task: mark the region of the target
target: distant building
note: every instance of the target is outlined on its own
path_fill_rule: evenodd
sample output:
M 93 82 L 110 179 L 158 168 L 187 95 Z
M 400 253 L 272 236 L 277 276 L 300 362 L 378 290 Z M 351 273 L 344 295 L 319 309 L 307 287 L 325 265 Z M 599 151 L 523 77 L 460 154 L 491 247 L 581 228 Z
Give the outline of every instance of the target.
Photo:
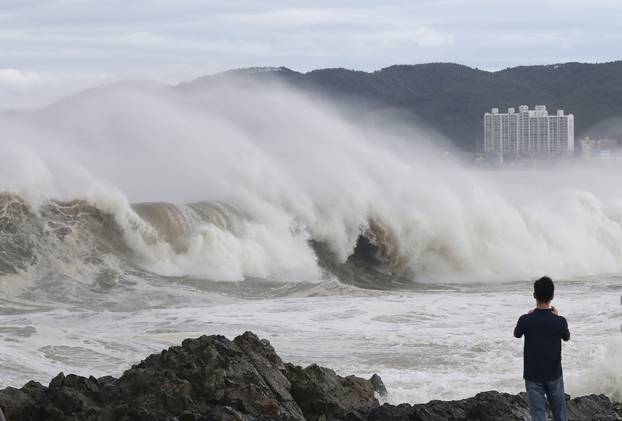
M 612 154 L 616 152 L 618 148 L 618 144 L 617 140 L 611 139 L 593 139 L 586 137 L 580 141 L 582 157 L 587 160 L 593 159 L 606 160 L 611 158 Z
M 544 105 L 536 105 L 534 110 L 529 110 L 528 106 L 522 104 L 516 113 L 515 108 L 509 108 L 507 113 L 500 113 L 498 108 L 494 108 L 484 115 L 484 138 L 483 151 L 486 158 L 501 161 L 508 158 L 512 159 L 538 157 L 556 157 L 568 155 L 572 155 L 574 151 L 574 114 L 564 114 L 564 110 L 558 110 L 555 115 L 549 115 Z

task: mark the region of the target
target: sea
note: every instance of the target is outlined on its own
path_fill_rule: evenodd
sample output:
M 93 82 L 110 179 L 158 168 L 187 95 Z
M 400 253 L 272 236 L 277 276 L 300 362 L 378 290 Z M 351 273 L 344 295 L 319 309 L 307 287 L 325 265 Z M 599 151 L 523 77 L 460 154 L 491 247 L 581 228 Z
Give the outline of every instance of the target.
M 522 392 L 522 340 L 511 335 L 518 317 L 533 308 L 532 281 L 547 274 L 556 282 L 554 304 L 569 323 L 572 339 L 563 345 L 563 364 L 568 394 L 602 393 L 622 401 L 622 165 L 618 161 L 544 160 L 516 167 L 476 168 L 436 132 L 390 113 L 361 116 L 343 104 L 297 92 L 282 84 L 220 79 L 198 85 L 168 86 L 140 81 L 101 86 L 36 110 L 0 113 L 0 387 L 19 387 L 31 379 L 46 384 L 59 372 L 98 376 L 118 375 L 150 354 L 181 343 L 184 338 L 219 334 L 231 338 L 249 330 L 270 341 L 283 359 L 301 365 L 317 363 L 344 375 L 381 376 L 388 390 L 387 401 L 393 403 L 465 398 L 486 390 Z

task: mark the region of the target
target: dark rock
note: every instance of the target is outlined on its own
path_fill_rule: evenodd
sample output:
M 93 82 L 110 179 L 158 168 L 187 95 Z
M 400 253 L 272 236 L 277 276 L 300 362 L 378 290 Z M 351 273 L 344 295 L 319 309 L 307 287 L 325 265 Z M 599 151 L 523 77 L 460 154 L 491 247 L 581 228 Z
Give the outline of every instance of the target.
M 524 393 L 513 395 L 491 391 L 478 394 L 474 397 L 456 401 L 432 401 L 426 404 L 417 404 L 412 406 L 405 404 L 394 406 L 386 404 L 371 411 L 368 415 L 368 421 L 378 421 L 382 420 L 393 421 L 530 421 L 526 397 Z M 614 421 L 620 419 L 614 410 L 614 404 L 606 397 L 602 395 L 591 395 L 572 399 L 567 402 L 569 421 Z
M 172 420 L 304 420 L 302 412 L 290 394 L 290 384 L 284 373 L 284 364 L 267 341 L 260 341 L 254 334 L 246 333 L 233 342 L 221 336 L 202 337 L 184 341 L 181 346 L 171 348 L 149 357 L 123 374 L 119 379 L 104 377 L 100 379 L 60 374 L 53 379 L 47 388 L 29 383 L 20 390 L 11 388 L 0 391 L 0 403 L 5 409 L 9 420 Z
M 379 396 L 384 397 L 386 397 L 388 393 L 386 387 L 383 382 L 381 378 L 378 374 L 373 374 L 369 380 L 375 392 L 379 394 Z
M 220 336 L 205 336 L 195 339 L 182 341 L 182 347 L 172 347 L 158 355 L 154 354 L 138 365 L 127 371 L 116 383 L 122 395 L 134 396 L 134 403 L 147 408 L 161 407 L 162 412 L 180 416 L 188 409 L 200 413 L 213 404 L 228 406 L 244 414 L 259 416 L 266 416 L 270 419 L 289 420 L 303 420 L 302 413 L 289 394 L 289 383 L 283 373 L 274 367 L 280 360 L 268 343 L 261 343 L 255 335 L 248 333 L 236 339 L 237 343 Z
M 368 421 L 399 421 L 414 420 L 414 414 L 413 407 L 408 404 L 404 403 L 397 406 L 386 404 L 372 410 L 368 417 Z
M 45 402 L 43 397 L 45 393 L 45 387 L 35 382 L 30 382 L 20 389 L 8 387 L 0 392 L 0 407 L 8 420 L 36 420 L 43 419 L 44 412 L 42 408 Z
M 368 412 L 379 405 L 374 395 L 374 389 L 371 383 L 367 380 L 353 376 L 343 377 L 339 376 L 332 370 L 315 365 L 304 368 L 287 363 L 287 376 L 292 386 L 291 391 L 292 395 L 302 410 L 307 420 L 323 420 L 327 421 L 345 419 L 349 416 L 354 419 L 359 419 L 359 414 Z
M 276 396 L 277 401 L 280 402 L 288 413 L 295 414 L 296 418 L 304 418 L 301 410 L 290 393 L 291 385 L 286 375 L 286 369 L 285 365 L 267 340 L 261 340 L 251 332 L 247 332 L 242 335 L 234 339 L 234 343 L 242 349 L 251 361 L 255 368 Z M 271 401 L 268 405 L 272 405 Z
M 9 387 L 0 391 L 0 406 L 9 421 L 290 421 L 451 421 L 497 421 L 528 420 L 527 405 L 524 394 L 512 395 L 495 392 L 485 392 L 468 399 L 448 402 L 432 401 L 426 404 L 378 405 L 374 393 L 387 394 L 381 378 L 375 375 L 369 380 L 353 376 L 341 377 L 332 370 L 314 365 L 304 368 L 290 364 L 284 364 L 269 342 L 248 332 L 231 341 L 222 336 L 207 336 L 185 340 L 182 344 L 152 355 L 128 370 L 118 379 L 109 376 L 98 378 L 59 374 L 46 387 L 31 381 L 19 389 Z M 621 409 L 603 395 L 590 395 L 567 401 L 571 421 L 611 421 L 619 419 L 615 412 Z
M 569 420 L 574 420 L 615 421 L 620 419 L 616 412 L 614 403 L 609 398 L 604 395 L 587 395 L 569 400 L 567 405 Z M 586 416 L 592 417 L 587 419 Z

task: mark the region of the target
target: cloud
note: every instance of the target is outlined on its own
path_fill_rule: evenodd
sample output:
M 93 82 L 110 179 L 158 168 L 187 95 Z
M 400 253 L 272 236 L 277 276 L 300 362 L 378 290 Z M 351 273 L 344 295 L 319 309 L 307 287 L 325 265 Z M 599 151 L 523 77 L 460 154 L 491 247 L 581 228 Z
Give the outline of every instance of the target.
M 323 24 L 342 24 L 364 22 L 372 17 L 368 11 L 362 10 L 319 9 L 305 8 L 307 9 L 291 9 L 275 10 L 267 12 L 253 13 L 226 14 L 221 17 L 228 21 L 247 24 L 279 26 L 309 26 Z
M 427 26 L 421 26 L 412 28 L 383 31 L 382 37 L 371 36 L 367 37 L 367 42 L 381 42 L 385 44 L 405 46 L 411 44 L 424 48 L 434 48 L 450 46 L 454 44 L 455 38 L 452 33 Z
M 6 68 L 8 69 L 0 69 L 0 89 L 16 89 L 40 84 L 46 77 L 36 72 L 23 72 L 16 69 Z
M 421 47 L 439 47 L 447 45 L 450 45 L 454 43 L 454 36 L 451 34 L 444 33 L 429 27 L 420 27 L 415 32 L 415 37 L 417 45 Z
M 77 75 L 109 74 L 119 78 L 146 78 L 175 82 L 218 71 L 249 66 L 284 66 L 303 71 L 326 67 L 345 67 L 363 70 L 373 70 L 389 65 L 436 61 L 455 62 L 486 69 L 498 69 L 514 65 L 571 61 L 607 61 L 622 58 L 622 32 L 618 29 L 622 16 L 622 1 L 604 0 L 587 4 L 578 0 L 527 0 L 517 3 L 488 0 L 388 0 L 381 2 L 369 0 L 294 0 L 286 2 L 275 0 L 252 1 L 248 0 L 137 0 L 130 2 L 119 0 L 0 0 L 0 68 L 19 69 L 22 74 L 4 71 L 4 93 L 0 101 L 6 101 L 9 81 L 14 86 L 33 85 L 48 86 L 67 82 L 68 91 L 81 84 L 72 81 L 83 79 Z M 24 69 L 37 69 L 37 74 L 30 73 Z

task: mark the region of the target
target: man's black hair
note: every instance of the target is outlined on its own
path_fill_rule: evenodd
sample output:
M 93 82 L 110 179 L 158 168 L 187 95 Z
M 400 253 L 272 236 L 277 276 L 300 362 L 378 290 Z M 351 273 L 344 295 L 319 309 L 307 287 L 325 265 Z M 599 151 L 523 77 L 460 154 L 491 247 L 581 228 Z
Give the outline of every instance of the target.
M 545 276 L 535 281 L 534 286 L 534 295 L 537 301 L 541 303 L 546 303 L 551 301 L 554 295 L 554 284 L 550 277 Z

